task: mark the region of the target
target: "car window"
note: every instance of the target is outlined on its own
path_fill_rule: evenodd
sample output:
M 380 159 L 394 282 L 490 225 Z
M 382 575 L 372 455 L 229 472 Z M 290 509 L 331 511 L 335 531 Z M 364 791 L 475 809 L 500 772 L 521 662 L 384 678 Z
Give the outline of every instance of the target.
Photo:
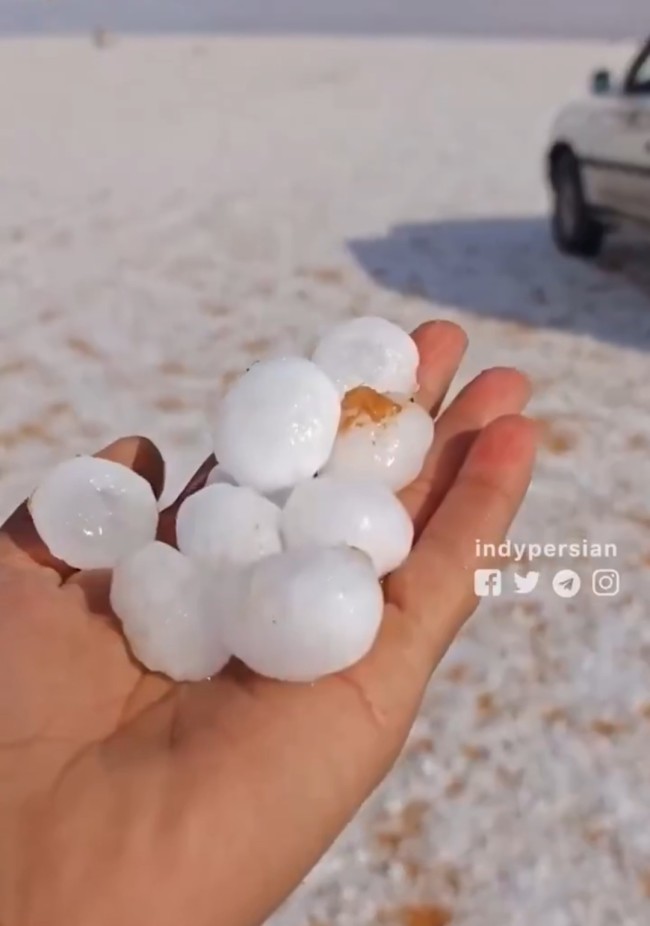
M 628 92 L 636 94 L 646 94 L 650 95 L 650 49 L 648 49 L 645 55 L 637 63 L 630 76 L 628 84 Z

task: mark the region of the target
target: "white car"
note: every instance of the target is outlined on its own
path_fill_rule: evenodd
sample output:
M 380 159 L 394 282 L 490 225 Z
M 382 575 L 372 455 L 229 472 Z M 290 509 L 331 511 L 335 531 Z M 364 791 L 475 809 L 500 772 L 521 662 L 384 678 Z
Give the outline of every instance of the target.
M 616 79 L 607 71 L 598 71 L 593 76 L 590 96 L 563 109 L 554 123 L 551 143 L 547 156 L 547 172 L 553 196 L 553 236 L 559 248 L 566 253 L 593 257 L 600 251 L 607 232 L 629 221 L 650 226 L 650 41 L 649 39 L 622 79 Z

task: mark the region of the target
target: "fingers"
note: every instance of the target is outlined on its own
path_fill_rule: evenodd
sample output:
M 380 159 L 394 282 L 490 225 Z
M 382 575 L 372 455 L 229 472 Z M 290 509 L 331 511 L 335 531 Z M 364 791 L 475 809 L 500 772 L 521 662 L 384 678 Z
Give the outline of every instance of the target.
M 412 336 L 418 348 L 420 359 L 418 374 L 419 391 L 417 397 L 418 402 L 435 416 L 443 401 L 467 349 L 467 335 L 459 326 L 447 321 L 434 321 L 422 325 L 413 332 Z
M 211 455 L 199 468 L 175 501 L 162 513 L 159 521 L 158 538 L 161 541 L 176 547 L 176 517 L 181 506 L 188 497 L 204 487 L 210 473 L 217 463 L 215 456 Z
M 407 564 L 389 581 L 388 596 L 410 620 L 415 622 L 416 633 L 434 666 L 477 603 L 474 593 L 474 570 L 491 564 L 478 556 L 476 544 L 500 544 L 522 502 L 530 482 L 535 457 L 537 428 L 533 422 L 520 416 L 505 416 L 491 423 L 478 436 L 450 490 L 424 529 Z
M 495 368 L 482 373 L 462 390 L 437 422 L 433 445 L 418 479 L 399 496 L 415 522 L 417 537 L 447 493 L 480 429 L 501 416 L 520 413 L 528 403 L 531 393 L 531 386 L 526 376 L 515 369 L 505 368 Z
M 10 517 L 0 531 L 0 561 L 13 565 L 44 570 L 54 576 L 57 581 L 65 580 L 76 571 L 51 555 L 47 547 L 38 535 L 29 512 L 27 503 L 23 503 Z M 143 437 L 129 437 L 118 440 L 95 455 L 116 462 L 132 469 L 149 482 L 157 498 L 160 497 L 164 485 L 165 471 L 164 461 L 159 451 L 151 441 Z

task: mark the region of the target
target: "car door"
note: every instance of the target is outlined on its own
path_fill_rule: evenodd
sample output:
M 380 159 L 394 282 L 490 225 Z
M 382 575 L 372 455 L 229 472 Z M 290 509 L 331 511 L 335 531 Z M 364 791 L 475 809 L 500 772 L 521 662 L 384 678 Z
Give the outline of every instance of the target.
M 637 60 L 628 77 L 625 87 L 625 103 L 624 126 L 621 141 L 625 162 L 625 169 L 621 177 L 620 187 L 621 207 L 626 214 L 650 223 L 650 44 Z
M 627 76 L 618 88 L 592 101 L 583 131 L 584 144 L 581 153 L 586 187 L 589 201 L 595 206 L 640 219 L 650 218 L 650 42 L 634 60 Z

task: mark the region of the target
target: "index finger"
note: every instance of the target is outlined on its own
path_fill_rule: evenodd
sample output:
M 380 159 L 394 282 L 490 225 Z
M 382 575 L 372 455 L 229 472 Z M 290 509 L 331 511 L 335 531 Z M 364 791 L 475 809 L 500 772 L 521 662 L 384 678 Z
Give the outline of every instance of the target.
M 537 428 L 533 421 L 518 415 L 506 415 L 487 425 L 480 433 L 448 494 L 428 522 L 405 565 L 388 580 L 388 597 L 416 627 L 423 649 L 434 662 L 442 656 L 446 647 L 479 602 L 474 593 L 474 570 L 491 564 L 478 558 L 477 550 L 500 545 L 522 503 L 530 483 L 535 459 Z

